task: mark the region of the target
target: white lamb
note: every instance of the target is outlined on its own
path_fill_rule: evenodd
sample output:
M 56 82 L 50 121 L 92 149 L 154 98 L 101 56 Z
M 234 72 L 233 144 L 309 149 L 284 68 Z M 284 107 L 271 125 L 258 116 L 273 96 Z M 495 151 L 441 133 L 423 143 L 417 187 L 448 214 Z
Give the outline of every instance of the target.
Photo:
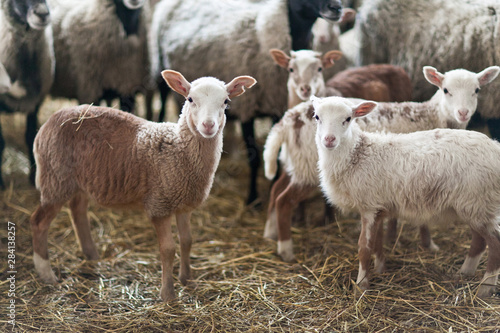
M 95 260 L 99 257 L 96 247 L 91 237 L 87 209 L 89 198 L 104 206 L 113 207 L 136 207 L 143 208 L 154 225 L 158 237 L 162 267 L 162 285 L 160 293 L 161 298 L 167 301 L 175 298 L 172 273 L 175 248 L 171 225 L 174 214 L 177 221 L 181 251 L 180 282 L 185 285 L 191 277 L 190 262 L 191 237 L 189 221 L 191 212 L 201 204 L 208 196 L 222 152 L 222 131 L 226 120 L 225 111 L 230 98 L 240 95 L 257 81 L 247 76 L 237 77 L 227 84 L 213 77 L 204 77 L 189 83 L 179 72 L 163 70 L 162 75 L 171 88 L 186 98 L 178 123 L 153 123 L 120 110 L 85 105 L 63 109 L 53 115 L 41 128 L 36 138 L 34 152 L 38 168 L 36 176 L 37 187 L 41 194 L 41 203 L 31 217 L 35 269 L 46 283 L 57 282 L 48 258 L 47 239 L 50 223 L 65 203 L 69 200 L 73 219 L 73 224 L 83 252 L 88 259 Z
M 361 289 L 366 289 L 370 286 L 368 277 L 371 255 L 375 253 L 375 271 L 382 272 L 384 265 L 382 221 L 389 217 L 400 218 L 418 225 L 442 222 L 449 224 L 457 220 L 469 224 L 473 234 L 471 247 L 459 273 L 474 274 L 487 244 L 489 251 L 486 273 L 477 292 L 479 297 L 488 297 L 495 291 L 500 267 L 500 144 L 481 133 L 463 130 L 441 129 L 404 134 L 387 134 L 363 132 L 354 119 L 367 115 L 376 107 L 377 103 L 368 101 L 355 105 L 342 97 L 330 97 L 323 99 L 312 99 L 317 123 L 316 142 L 319 158 L 318 164 L 322 190 L 329 200 L 342 209 L 357 210 L 361 215 L 362 227 L 359 239 L 359 274 L 356 282 Z
M 294 261 L 294 256 L 290 230 L 291 216 L 294 207 L 308 195 L 319 183 L 316 172 L 317 151 L 311 148 L 315 131 L 310 104 L 303 103 L 288 111 L 280 122 L 272 128 L 267 139 L 264 152 L 265 174 L 268 179 L 273 179 L 277 171 L 277 158 L 281 147 L 280 159 L 288 176 L 275 184 L 270 196 L 270 204 L 265 228 L 264 237 L 278 240 L 278 254 L 286 261 Z M 440 88 L 428 102 L 379 103 L 377 109 L 368 116 L 357 120 L 360 127 L 367 131 L 387 131 L 397 133 L 405 133 L 436 128 L 458 128 L 465 129 L 476 108 L 479 88 L 494 80 L 500 72 L 500 67 L 492 66 L 477 74 L 461 69 L 454 70 L 441 75 L 434 67 L 426 66 L 423 74 L 429 82 Z M 432 241 L 426 225 L 422 223 L 421 232 L 423 246 L 432 250 L 439 249 Z M 388 230 L 390 239 L 395 237 L 395 220 L 391 220 Z

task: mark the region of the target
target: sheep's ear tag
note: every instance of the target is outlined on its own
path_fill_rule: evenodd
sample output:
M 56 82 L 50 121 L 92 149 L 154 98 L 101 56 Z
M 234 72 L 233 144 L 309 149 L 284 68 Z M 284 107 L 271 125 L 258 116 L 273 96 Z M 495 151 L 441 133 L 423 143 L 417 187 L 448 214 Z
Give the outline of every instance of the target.
M 377 103 L 369 101 L 368 102 L 364 102 L 354 107 L 353 108 L 353 117 L 362 117 L 368 114 L 374 110 L 377 106 Z

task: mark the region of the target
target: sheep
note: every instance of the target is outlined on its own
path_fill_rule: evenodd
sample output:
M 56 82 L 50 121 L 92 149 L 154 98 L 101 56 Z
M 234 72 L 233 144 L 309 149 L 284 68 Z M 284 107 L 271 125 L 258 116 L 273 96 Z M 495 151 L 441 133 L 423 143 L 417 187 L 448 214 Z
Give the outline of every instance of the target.
M 0 93 L 0 112 L 22 112 L 27 113 L 25 140 L 28 147 L 29 157 L 31 163 L 30 180 L 34 180 L 34 161 L 32 153 L 33 143 L 37 127 L 37 114 L 40 106 L 52 85 L 53 80 L 54 62 L 51 21 L 49 10 L 45 0 L 0 0 L 0 61 L 3 65 L 12 83 L 10 89 L 6 92 Z M 5 188 L 1 171 L 1 162 L 5 143 L 0 127 L 0 189 Z
M 330 201 L 343 209 L 356 209 L 361 215 L 362 228 L 359 239 L 359 270 L 356 283 L 363 291 L 369 287 L 369 269 L 372 253 L 375 254 L 375 272 L 383 272 L 385 263 L 382 244 L 382 223 L 385 218 L 392 217 L 402 218 L 416 225 L 440 222 L 450 224 L 456 221 L 468 223 L 473 235 L 471 247 L 464 263 L 459 271 L 460 274 L 474 274 L 487 244 L 489 249 L 486 272 L 477 293 L 479 297 L 491 296 L 495 290 L 500 269 L 500 143 L 481 133 L 472 131 L 452 129 L 437 129 L 406 134 L 365 133 L 354 120 L 370 113 L 377 106 L 375 102 L 367 101 L 356 105 L 340 97 L 328 97 L 323 99 L 312 98 L 317 126 L 315 138 L 318 151 L 321 188 Z
M 136 92 L 144 92 L 154 88 L 154 83 L 150 81 L 148 43 L 148 33 L 151 16 L 148 0 L 49 0 L 53 15 L 55 55 L 57 59 L 54 84 L 51 90 L 51 95 L 56 97 L 75 98 L 81 103 L 93 103 L 98 105 L 103 98 L 108 101 L 119 96 L 121 110 L 133 112 Z
M 261 84 L 232 105 L 229 115 L 241 121 L 242 133 L 247 149 L 248 158 L 251 171 L 247 204 L 254 202 L 258 199 L 257 184 L 257 174 L 260 164 L 260 156 L 254 133 L 254 119 L 259 116 L 270 116 L 278 120 L 286 109 L 286 74 L 274 66 L 267 52 L 273 47 L 287 50 L 308 48 L 310 43 L 311 28 L 315 20 L 320 16 L 333 21 L 339 20 L 342 10 L 340 0 L 282 0 L 231 2 L 222 2 L 215 0 L 168 1 L 163 0 L 156 5 L 151 28 L 151 55 L 152 77 L 158 77 L 160 67 L 177 69 L 184 73 L 188 79 L 200 75 L 218 75 L 224 80 L 234 73 L 242 73 L 251 72 Z M 163 97 L 168 92 L 163 91 Z
M 12 87 L 12 81 L 11 83 L 10 77 L 7 72 L 5 68 L 1 62 L 0 63 L 0 94 L 4 94 L 10 91 Z
M 340 46 L 339 39 L 341 35 L 341 29 L 340 24 L 353 23 L 356 13 L 356 11 L 350 8 L 344 8 L 342 17 L 339 22 L 331 22 L 321 18 L 317 19 L 312 28 L 312 33 L 313 37 L 312 42 L 312 50 L 322 53 L 325 53 L 331 50 L 339 50 Z M 347 59 L 344 57 L 338 60 L 334 66 L 323 70 L 323 74 L 326 79 L 333 77 L 337 73 L 347 68 Z
M 290 229 L 290 214 L 296 204 L 305 198 L 319 183 L 316 173 L 317 152 L 310 148 L 313 140 L 315 124 L 312 119 L 313 111 L 310 104 L 303 103 L 288 111 L 280 122 L 272 128 L 266 141 L 264 152 L 265 174 L 268 179 L 273 179 L 277 171 L 277 157 L 281 146 L 282 151 L 280 157 L 286 172 L 274 185 L 271 192 L 264 237 L 278 240 L 278 254 L 286 261 L 293 261 L 294 257 Z M 442 74 L 429 65 L 422 69 L 427 80 L 439 89 L 431 100 L 423 103 L 412 102 L 394 103 L 379 103 L 378 108 L 366 117 L 357 119 L 358 124 L 364 131 L 387 131 L 397 133 L 405 133 L 436 128 L 454 128 L 465 129 L 476 108 L 478 96 L 476 90 L 494 80 L 500 72 L 500 67 L 492 66 L 477 74 L 461 69 L 455 70 Z M 432 241 L 426 224 L 422 224 L 420 231 L 423 247 L 435 251 L 440 248 Z M 391 219 L 388 228 L 388 238 L 393 241 L 396 231 L 396 220 Z
M 429 63 L 444 70 L 463 68 L 474 71 L 496 64 L 500 58 L 500 36 L 498 32 L 500 5 L 496 0 L 462 0 L 450 2 L 445 0 L 418 1 L 414 0 L 366 0 L 359 9 L 354 30 L 356 65 L 364 65 L 374 63 L 389 63 L 401 66 L 409 73 L 413 84 L 414 100 L 419 101 L 426 100 L 432 96 L 432 91 L 419 74 L 420 68 Z M 500 116 L 496 91 L 500 89 L 500 81 L 488 86 L 486 97 L 479 101 L 478 114 L 487 121 L 489 130 L 493 138 L 500 139 Z
M 289 57 L 283 50 L 273 49 L 269 51 L 275 63 L 289 71 L 289 77 L 287 82 L 289 103 L 287 107 L 291 108 L 303 101 L 307 100 L 311 95 L 320 96 L 340 96 L 374 100 L 384 102 L 401 102 L 411 100 L 411 82 L 407 73 L 400 67 L 387 64 L 377 64 L 347 69 L 337 74 L 325 83 L 323 70 L 331 66 L 342 57 L 342 52 L 333 50 L 328 52 L 323 55 L 315 51 L 307 50 L 292 51 Z
M 84 105 L 63 109 L 55 113 L 41 128 L 35 140 L 34 152 L 37 164 L 36 184 L 40 192 L 40 204 L 30 218 L 32 230 L 35 268 L 42 280 L 48 283 L 56 283 L 57 279 L 52 270 L 48 259 L 47 238 L 49 225 L 65 202 L 70 201 L 73 225 L 83 252 L 89 260 L 98 260 L 98 252 L 90 234 L 90 226 L 86 211 L 90 197 L 102 206 L 114 207 L 142 207 L 152 222 L 158 237 L 162 267 L 162 285 L 160 293 L 162 300 L 167 301 L 175 298 L 172 275 L 175 246 L 171 231 L 172 218 L 176 216 L 181 250 L 180 281 L 185 285 L 191 277 L 189 253 L 191 246 L 191 240 L 189 220 L 192 211 L 206 199 L 211 188 L 222 151 L 222 131 L 226 118 L 224 112 L 231 98 L 241 95 L 257 82 L 252 77 L 246 76 L 237 77 L 227 84 L 212 77 L 204 77 L 189 83 L 179 72 L 166 70 L 162 75 L 171 88 L 186 98 L 178 123 L 153 123 L 125 112 L 109 108 Z

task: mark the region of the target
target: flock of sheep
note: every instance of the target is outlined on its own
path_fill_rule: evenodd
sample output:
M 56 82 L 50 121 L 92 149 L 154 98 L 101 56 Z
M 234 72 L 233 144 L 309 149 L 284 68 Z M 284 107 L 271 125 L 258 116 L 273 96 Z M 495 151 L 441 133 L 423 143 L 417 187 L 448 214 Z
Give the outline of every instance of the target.
M 399 218 L 419 226 L 424 248 L 439 250 L 430 237 L 429 225 L 461 221 L 471 226 L 472 244 L 459 273 L 469 275 L 476 271 L 482 254 L 489 248 L 486 272 L 476 293 L 483 298 L 495 293 L 500 267 L 500 143 L 480 133 L 465 130 L 476 110 L 487 121 L 492 138 L 500 138 L 500 116 L 494 93 L 500 68 L 494 64 L 500 57 L 499 3 L 479 0 L 444 1 L 364 0 L 358 11 L 354 27 L 341 35 L 339 26 L 354 18 L 354 11 L 344 8 L 339 0 L 160 0 L 0 0 L 0 112 L 26 112 L 27 116 L 26 140 L 33 166 L 31 176 L 41 194 L 40 205 L 31 217 L 35 269 L 46 283 L 57 282 L 48 259 L 48 226 L 64 204 L 69 202 L 74 228 L 84 255 L 91 260 L 99 259 L 87 215 L 89 198 L 107 207 L 138 207 L 145 210 L 158 235 L 162 268 L 161 298 L 166 301 L 175 299 L 173 272 L 175 243 L 170 226 L 175 215 L 180 240 L 180 282 L 186 284 L 191 278 L 189 255 L 192 243 L 189 220 L 192 212 L 208 197 L 222 152 L 222 134 L 226 120 L 239 119 L 251 169 L 248 203 L 258 200 L 257 179 L 261 153 L 255 141 L 254 124 L 256 117 L 271 117 L 276 121 L 267 138 L 264 151 L 265 176 L 273 181 L 263 236 L 277 240 L 278 253 L 284 261 L 294 261 L 290 227 L 295 208 L 319 187 L 325 196 L 325 219 L 333 218 L 332 207 L 361 214 L 358 287 L 368 289 L 372 254 L 376 273 L 384 271 L 383 225 L 387 220 L 387 238 L 393 239 Z M 151 122 L 125 112 L 97 105 L 119 97 L 122 110 L 133 112 L 137 92 L 146 95 L 147 119 L 152 120 L 151 97 L 159 89 L 162 102 L 161 121 L 164 115 L 166 98 L 172 89 L 183 104 L 178 123 Z M 37 111 L 47 94 L 76 99 L 83 105 L 59 110 L 37 131 Z M 318 50 L 327 43 L 341 49 L 324 52 L 309 50 L 315 21 L 315 46 Z M 328 79 L 326 70 L 337 67 L 338 73 Z M 0 132 L 0 157 L 5 144 Z

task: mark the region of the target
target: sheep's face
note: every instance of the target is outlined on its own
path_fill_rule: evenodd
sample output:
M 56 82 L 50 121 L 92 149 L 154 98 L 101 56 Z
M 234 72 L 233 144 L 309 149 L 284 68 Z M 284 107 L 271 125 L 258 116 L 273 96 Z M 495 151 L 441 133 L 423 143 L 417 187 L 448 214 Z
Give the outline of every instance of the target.
M 424 74 L 427 80 L 440 88 L 442 110 L 446 111 L 446 115 L 449 119 L 453 119 L 460 124 L 468 123 L 475 112 L 477 107 L 478 95 L 481 87 L 494 80 L 500 71 L 500 67 L 496 66 L 489 67 L 480 73 L 476 73 L 461 69 L 453 70 L 442 74 L 432 67 L 426 66 L 424 69 Z
M 205 138 L 212 138 L 218 134 L 225 124 L 225 115 L 224 111 L 227 109 L 230 99 L 244 93 L 246 88 L 252 87 L 257 81 L 250 76 L 241 76 L 237 77 L 227 84 L 213 77 L 203 77 L 190 83 L 178 72 L 171 70 L 166 70 L 161 73 L 166 82 L 172 89 L 185 97 L 186 101 L 183 108 L 183 115 L 187 118 L 186 120 L 192 131 L 195 131 Z
M 343 54 L 339 51 L 328 51 L 323 57 L 320 53 L 310 50 L 291 51 L 291 57 L 289 57 L 283 51 L 273 48 L 270 52 L 273 59 L 279 66 L 286 68 L 289 72 L 289 77 L 287 83 L 289 94 L 295 94 L 303 101 L 309 100 L 310 96 L 314 96 L 322 94 L 325 87 L 324 77 L 322 72 L 323 68 L 328 68 L 334 65 L 334 60 L 339 60 Z
M 10 14 L 14 17 L 20 22 L 24 24 L 28 24 L 30 28 L 37 30 L 41 30 L 48 26 L 50 22 L 50 12 L 45 0 L 11 0 L 12 7 L 11 8 L 12 12 Z
M 316 95 L 323 90 L 325 85 L 322 71 L 323 67 L 321 60 L 321 54 L 310 50 L 302 50 L 295 52 L 291 51 L 291 58 L 289 62 L 288 69 L 289 73 L 288 86 L 289 91 L 294 91 L 299 98 L 304 101 L 308 100 L 312 95 Z
M 188 114 L 189 114 L 194 125 L 199 133 L 205 138 L 213 138 L 225 124 L 225 111 L 229 104 L 229 95 L 225 88 L 224 84 L 220 80 L 212 79 L 217 82 L 209 82 L 205 79 L 197 85 L 198 81 L 194 81 L 191 89 L 186 100 L 186 106 L 189 110 Z
M 143 7 L 146 1 L 147 0 L 119 0 L 122 1 L 125 7 L 131 10 L 139 9 L 139 8 Z
M 337 21 L 341 18 L 342 14 L 342 2 L 339 0 L 314 0 L 316 1 L 311 1 L 317 3 L 319 7 L 319 14 L 321 17 L 330 21 Z
M 351 137 L 351 124 L 355 118 L 364 116 L 373 110 L 378 104 L 369 101 L 354 105 L 347 99 L 340 97 L 331 97 L 320 99 L 313 96 L 312 98 L 314 110 L 314 117 L 317 123 L 316 140 L 317 146 L 325 148 L 329 150 L 334 149 L 339 146 L 342 141 Z

